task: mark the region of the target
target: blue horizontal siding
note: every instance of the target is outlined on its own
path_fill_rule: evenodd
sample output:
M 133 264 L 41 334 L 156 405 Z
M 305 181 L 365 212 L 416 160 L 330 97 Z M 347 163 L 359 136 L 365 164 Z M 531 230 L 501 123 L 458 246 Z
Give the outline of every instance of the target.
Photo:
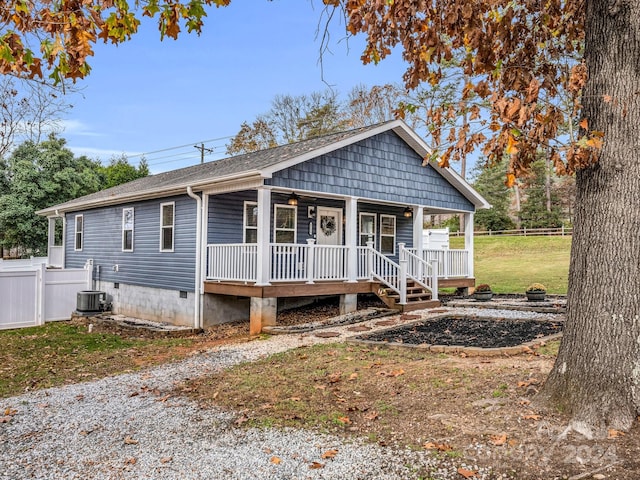
M 423 159 L 394 132 L 385 132 L 273 174 L 273 178 L 265 180 L 267 184 L 294 189 L 349 195 L 378 200 L 466 211 L 474 211 L 474 206 L 439 173 L 430 165 L 422 166 Z
M 93 259 L 95 267 L 94 278 L 104 281 L 194 292 L 195 272 L 196 230 L 196 202 L 188 196 L 177 196 L 170 198 L 131 203 L 70 213 L 66 213 L 67 225 L 66 240 L 65 244 L 66 266 L 70 268 L 82 267 L 88 259 Z M 160 252 L 160 203 L 175 201 L 174 252 Z M 122 252 L 122 209 L 134 207 L 134 252 Z M 83 249 L 79 252 L 74 251 L 75 214 L 84 214 L 84 228 Z M 114 265 L 118 265 L 118 272 L 114 272 Z

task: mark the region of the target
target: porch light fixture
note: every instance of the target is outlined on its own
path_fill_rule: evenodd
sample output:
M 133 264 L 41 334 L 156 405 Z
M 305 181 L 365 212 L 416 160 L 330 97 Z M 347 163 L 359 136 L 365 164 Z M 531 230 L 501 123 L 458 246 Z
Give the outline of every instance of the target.
M 288 198 L 287 202 L 289 205 L 296 206 L 298 205 L 298 201 L 299 197 L 294 193 L 296 192 L 292 192 L 290 196 Z
M 403 213 L 404 217 L 409 218 L 411 218 L 413 214 L 413 212 L 411 208 L 410 207 L 406 207 Z

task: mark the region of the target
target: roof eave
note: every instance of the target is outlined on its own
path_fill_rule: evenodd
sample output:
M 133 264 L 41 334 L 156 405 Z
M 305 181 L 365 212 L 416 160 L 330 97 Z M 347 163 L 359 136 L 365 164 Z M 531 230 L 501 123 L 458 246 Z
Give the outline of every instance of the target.
M 77 203 L 66 206 L 64 203 L 43 209 L 36 212 L 36 214 L 46 217 L 72 211 L 84 210 L 125 203 L 165 197 L 186 193 L 187 187 L 191 187 L 194 191 L 201 191 L 219 184 L 240 180 L 244 181 L 250 179 L 264 178 L 259 171 L 253 170 L 245 172 L 206 180 L 198 182 L 184 182 L 170 188 L 164 187 L 160 187 L 139 192 L 119 195 L 106 199 L 97 199 L 93 201 Z

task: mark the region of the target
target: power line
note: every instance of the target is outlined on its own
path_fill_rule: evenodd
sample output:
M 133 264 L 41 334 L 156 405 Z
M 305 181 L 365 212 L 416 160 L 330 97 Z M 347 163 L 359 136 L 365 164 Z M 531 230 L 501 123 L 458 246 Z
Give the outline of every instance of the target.
M 186 144 L 178 146 L 170 147 L 158 150 L 132 155 L 128 158 L 133 158 L 146 156 L 155 154 L 187 147 L 192 147 L 194 143 L 201 143 L 201 144 L 214 142 L 229 139 L 235 136 L 223 136 L 225 137 L 220 137 L 202 141 L 198 142 L 193 142 Z

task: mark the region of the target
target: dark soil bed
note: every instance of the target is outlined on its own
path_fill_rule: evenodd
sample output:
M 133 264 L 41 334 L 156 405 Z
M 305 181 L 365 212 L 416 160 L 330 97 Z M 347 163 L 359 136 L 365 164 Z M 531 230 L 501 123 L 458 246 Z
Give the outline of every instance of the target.
M 460 316 L 445 316 L 429 320 L 358 337 L 362 340 L 419 345 L 423 344 L 488 348 L 496 348 L 516 346 L 536 339 L 561 332 L 563 323 L 547 321 L 482 318 L 472 318 Z

